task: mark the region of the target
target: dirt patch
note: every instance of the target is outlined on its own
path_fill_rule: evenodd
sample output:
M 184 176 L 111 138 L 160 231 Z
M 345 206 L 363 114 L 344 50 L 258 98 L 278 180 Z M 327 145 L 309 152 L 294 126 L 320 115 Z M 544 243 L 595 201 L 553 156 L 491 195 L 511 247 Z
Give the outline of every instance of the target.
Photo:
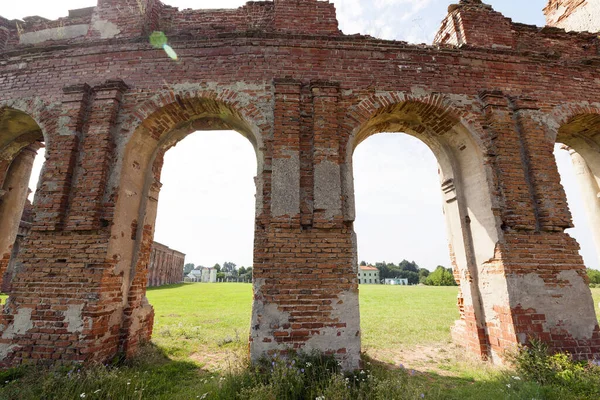
M 201 348 L 200 350 L 190 355 L 191 360 L 201 365 L 201 368 L 206 371 L 213 372 L 229 370 L 235 370 L 247 366 L 248 362 L 248 355 L 247 348 L 235 347 L 217 349 L 206 346 Z
M 364 352 L 375 361 L 383 364 L 390 368 L 403 368 L 420 372 L 432 372 L 440 375 L 451 376 L 457 376 L 457 364 L 485 364 L 481 361 L 476 359 L 465 353 L 463 348 L 453 344 L 443 343 L 435 343 L 427 345 L 416 345 L 404 348 L 386 349 L 368 349 Z

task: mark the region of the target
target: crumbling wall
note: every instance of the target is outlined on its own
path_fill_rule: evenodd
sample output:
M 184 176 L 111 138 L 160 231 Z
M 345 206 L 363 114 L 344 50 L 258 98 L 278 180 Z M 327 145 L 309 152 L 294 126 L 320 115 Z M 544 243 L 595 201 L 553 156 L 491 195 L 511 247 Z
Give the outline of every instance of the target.
M 0 42 L 9 33 L 0 64 L 0 131 L 0 152 L 18 142 L 27 132 L 15 128 L 23 119 L 9 107 L 16 107 L 36 120 L 23 126 L 43 131 L 47 157 L 35 202 L 32 230 L 22 243 L 10 297 L 0 317 L 0 356 L 3 364 L 106 361 L 120 351 L 132 356 L 152 334 L 153 310 L 145 297 L 164 152 L 195 130 L 234 129 L 251 141 L 257 154 L 254 295 L 250 343 L 251 356 L 314 348 L 334 354 L 348 370 L 359 366 L 360 342 L 352 154 L 363 139 L 378 132 L 405 131 L 426 141 L 443 167 L 443 190 L 453 256 L 461 286 L 460 317 L 453 337 L 477 355 L 501 359 L 504 351 L 537 336 L 555 349 L 572 351 L 579 359 L 597 356 L 600 337 L 577 243 L 564 232 L 572 223 L 552 153 L 558 130 L 582 126 L 555 114 L 565 104 L 580 104 L 577 121 L 594 120 L 600 81 L 597 38 L 592 35 L 515 24 L 478 0 L 463 0 L 452 6 L 433 47 L 340 34 L 332 5 L 328 2 L 285 0 L 252 3 L 235 11 L 178 11 L 157 1 L 101 0 L 91 13 L 87 35 L 20 44 L 16 24 L 0 19 Z M 147 36 L 154 29 L 165 29 L 179 60 L 174 61 L 148 43 Z M 11 163 L 0 156 L 0 173 L 4 174 Z M 597 144 L 597 137 L 586 131 L 588 140 Z M 42 30 L 55 25 L 37 21 Z M 89 18 L 83 12 L 72 21 Z

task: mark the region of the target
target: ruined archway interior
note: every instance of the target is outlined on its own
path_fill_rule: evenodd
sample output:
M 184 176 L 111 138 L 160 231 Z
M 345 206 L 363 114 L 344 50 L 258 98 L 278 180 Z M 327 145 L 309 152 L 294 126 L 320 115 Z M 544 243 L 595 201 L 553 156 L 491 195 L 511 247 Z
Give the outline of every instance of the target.
M 118 197 L 123 211 L 116 216 L 113 231 L 130 226 L 132 241 L 118 234 L 112 236 L 117 239 L 111 242 L 112 251 L 119 253 L 115 258 L 120 260 L 116 267 L 123 275 L 123 305 L 127 321 L 123 321 L 129 330 L 125 332 L 121 342 L 125 350 L 134 349 L 138 340 L 147 340 L 151 336 L 154 313 L 146 297 L 146 287 L 148 279 L 148 268 L 155 229 L 159 195 L 162 186 L 161 175 L 166 153 L 190 134 L 197 131 L 214 131 L 233 130 L 245 137 L 255 149 L 256 163 L 260 172 L 261 161 L 256 128 L 251 128 L 237 112 L 224 103 L 212 99 L 198 98 L 179 98 L 176 103 L 166 105 L 153 113 L 138 127 L 125 149 L 124 172 L 118 189 L 125 195 Z M 260 176 L 256 178 L 257 206 L 256 210 L 258 215 L 262 182 Z M 203 132 L 198 132 L 194 136 L 202 136 Z M 200 226 L 196 229 L 204 229 L 208 227 Z M 186 140 L 178 146 L 185 146 Z M 249 170 L 258 171 L 250 166 Z M 202 199 L 195 199 L 198 204 Z
M 588 268 L 600 268 L 600 142 L 600 114 L 594 113 L 581 113 L 571 117 L 559 128 L 557 133 L 555 151 L 562 183 L 567 194 L 576 229 L 568 232 L 576 237 L 581 247 L 580 251 Z M 574 206 L 580 204 L 584 207 Z
M 489 278 L 482 273 L 482 265 L 494 256 L 494 248 L 500 234 L 497 230 L 498 225 L 491 206 L 492 200 L 487 194 L 487 172 L 483 162 L 483 157 L 471 131 L 449 112 L 415 101 L 407 101 L 385 107 L 375 112 L 368 121 L 356 131 L 350 143 L 350 155 L 359 144 L 370 136 L 382 132 L 405 132 L 419 139 L 430 148 L 437 160 L 444 216 L 454 276 L 460 287 L 458 302 L 460 317 L 452 328 L 452 334 L 455 340 L 464 343 L 473 351 L 485 357 L 490 356 L 487 334 L 483 328 L 487 324 L 497 322 L 493 312 L 493 304 L 484 304 L 486 285 L 481 283 Z
M 255 207 L 255 194 L 256 156 L 248 140 L 235 131 L 198 131 L 189 135 L 166 152 L 160 176 L 161 187 L 158 201 L 152 257 L 149 264 L 148 291 L 147 296 L 155 311 L 152 341 L 159 346 L 188 352 L 193 359 L 206 363 L 207 368 L 219 368 L 224 359 L 230 352 L 236 354 L 246 352 L 250 326 L 251 284 L 230 283 L 239 281 L 239 268 L 252 266 Z M 164 262 L 165 255 L 160 252 L 160 244 L 185 254 L 185 264 L 194 263 L 193 277 L 184 277 L 185 281 L 194 282 L 180 290 L 177 298 L 168 298 L 169 288 L 161 289 L 160 285 L 174 282 L 169 280 L 169 265 Z M 220 273 L 213 266 L 224 266 L 224 262 L 236 264 L 238 269 L 234 272 Z M 224 326 L 228 320 L 228 330 L 222 334 L 216 326 Z M 181 271 L 184 264 L 182 260 L 178 265 L 171 266 Z M 223 279 L 231 282 L 222 284 Z
M 31 203 L 44 156 L 44 138 L 41 128 L 31 116 L 19 110 L 11 108 L 1 108 L 0 113 L 0 276 L 2 280 L 1 291 L 6 294 L 10 293 L 12 279 L 17 269 L 18 256 L 21 243 L 30 231 L 33 220 L 33 208 Z
M 380 269 L 377 281 L 372 280 L 370 275 L 375 273 L 359 271 L 359 289 L 361 296 L 361 339 L 365 350 L 371 357 L 393 359 L 396 364 L 418 363 L 431 354 L 437 354 L 439 348 L 445 348 L 450 340 L 450 328 L 459 315 L 456 307 L 457 287 L 450 287 L 433 290 L 416 286 L 397 286 L 396 283 L 418 285 L 424 269 L 432 273 L 438 266 L 453 267 L 448 252 L 448 237 L 443 214 L 440 172 L 435 155 L 420 139 L 404 133 L 378 133 L 368 138 L 357 147 L 353 156 L 353 166 L 356 215 L 354 226 L 357 238 L 358 260 Z M 388 313 L 384 323 L 373 312 L 378 306 L 394 311 Z M 420 338 L 426 338 L 426 344 L 415 345 L 416 332 Z M 437 311 L 434 319 L 425 307 L 434 307 Z M 393 276 L 399 276 L 409 281 L 389 280 Z M 380 284 L 392 284 L 395 286 L 380 286 Z M 365 304 L 365 295 L 371 299 Z M 397 269 L 389 264 L 397 265 Z

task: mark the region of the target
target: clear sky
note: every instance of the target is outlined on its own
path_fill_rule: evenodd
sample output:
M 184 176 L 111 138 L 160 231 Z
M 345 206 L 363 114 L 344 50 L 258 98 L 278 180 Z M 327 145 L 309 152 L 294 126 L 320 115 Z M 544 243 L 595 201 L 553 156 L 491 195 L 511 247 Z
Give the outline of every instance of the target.
M 246 267 L 252 263 L 254 196 L 253 177 L 256 173 L 256 160 L 251 144 L 239 134 L 232 132 L 198 132 L 188 137 L 167 153 L 162 176 L 163 188 L 161 192 L 155 239 L 187 254 L 187 261 L 207 266 L 229 260 Z M 379 134 L 368 139 L 357 148 L 354 157 L 354 167 L 357 213 L 356 228 L 359 244 L 359 259 L 371 262 L 381 261 L 398 262 L 405 258 L 433 270 L 437 264 L 449 265 L 449 261 L 435 157 L 422 142 L 405 134 Z M 341 30 L 348 34 L 361 33 L 387 39 L 402 40 L 414 43 L 431 43 L 439 24 L 447 12 L 447 6 L 456 1 L 440 0 L 335 0 Z M 557 153 L 559 165 L 577 229 L 570 231 L 582 244 L 582 253 L 589 267 L 598 267 L 598 262 L 568 155 L 563 151 Z M 10 19 L 33 15 L 54 18 L 66 15 L 68 9 L 94 6 L 96 0 L 23 0 L 0 9 L 0 15 Z M 542 10 L 547 0 L 487 0 L 496 10 L 518 22 L 541 26 L 545 23 Z M 168 4 L 182 8 L 225 8 L 242 6 L 245 0 L 164 0 Z

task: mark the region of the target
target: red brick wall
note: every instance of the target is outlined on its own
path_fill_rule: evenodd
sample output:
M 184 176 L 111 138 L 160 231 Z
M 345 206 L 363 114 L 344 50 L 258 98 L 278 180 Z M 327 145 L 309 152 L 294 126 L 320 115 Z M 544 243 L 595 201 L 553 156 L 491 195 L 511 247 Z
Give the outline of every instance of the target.
M 150 260 L 148 266 L 148 276 L 147 287 L 160 286 L 183 282 L 183 270 L 185 262 L 185 254 L 170 248 L 155 241 L 152 245 Z
M 44 360 L 59 362 L 105 360 L 121 350 L 131 356 L 140 342 L 151 338 L 153 312 L 145 297 L 163 153 L 187 134 L 199 129 L 235 129 L 254 143 L 258 161 L 251 356 L 286 350 L 287 346 L 336 353 L 346 368 L 358 367 L 360 342 L 351 158 L 354 147 L 372 133 L 404 130 L 428 142 L 454 184 L 459 207 L 452 242 L 461 283 L 462 329 L 456 337 L 480 355 L 498 357 L 503 350 L 536 334 L 557 349 L 573 350 L 582 358 L 599 353 L 598 327 L 576 243 L 563 232 L 572 223 L 551 152 L 559 127 L 580 114 L 595 114 L 600 75 L 595 62 L 599 42 L 595 36 L 517 25 L 477 1 L 463 1 L 451 13 L 434 47 L 339 34 L 333 6 L 327 2 L 282 0 L 272 3 L 253 3 L 234 11 L 180 11 L 151 1 L 141 14 L 136 7 L 117 10 L 113 1 L 102 0 L 92 15 L 87 36 L 35 45 L 18 45 L 16 26 L 1 20 L 11 34 L 0 69 L 0 108 L 17 108 L 33 117 L 46 137 L 47 159 L 35 205 L 33 233 L 25 240 L 18 260 L 22 265 L 1 320 L 7 333 L 0 343 L 7 364 Z M 170 43 L 180 57 L 176 62 L 147 43 L 146 34 L 156 28 L 169 32 Z

